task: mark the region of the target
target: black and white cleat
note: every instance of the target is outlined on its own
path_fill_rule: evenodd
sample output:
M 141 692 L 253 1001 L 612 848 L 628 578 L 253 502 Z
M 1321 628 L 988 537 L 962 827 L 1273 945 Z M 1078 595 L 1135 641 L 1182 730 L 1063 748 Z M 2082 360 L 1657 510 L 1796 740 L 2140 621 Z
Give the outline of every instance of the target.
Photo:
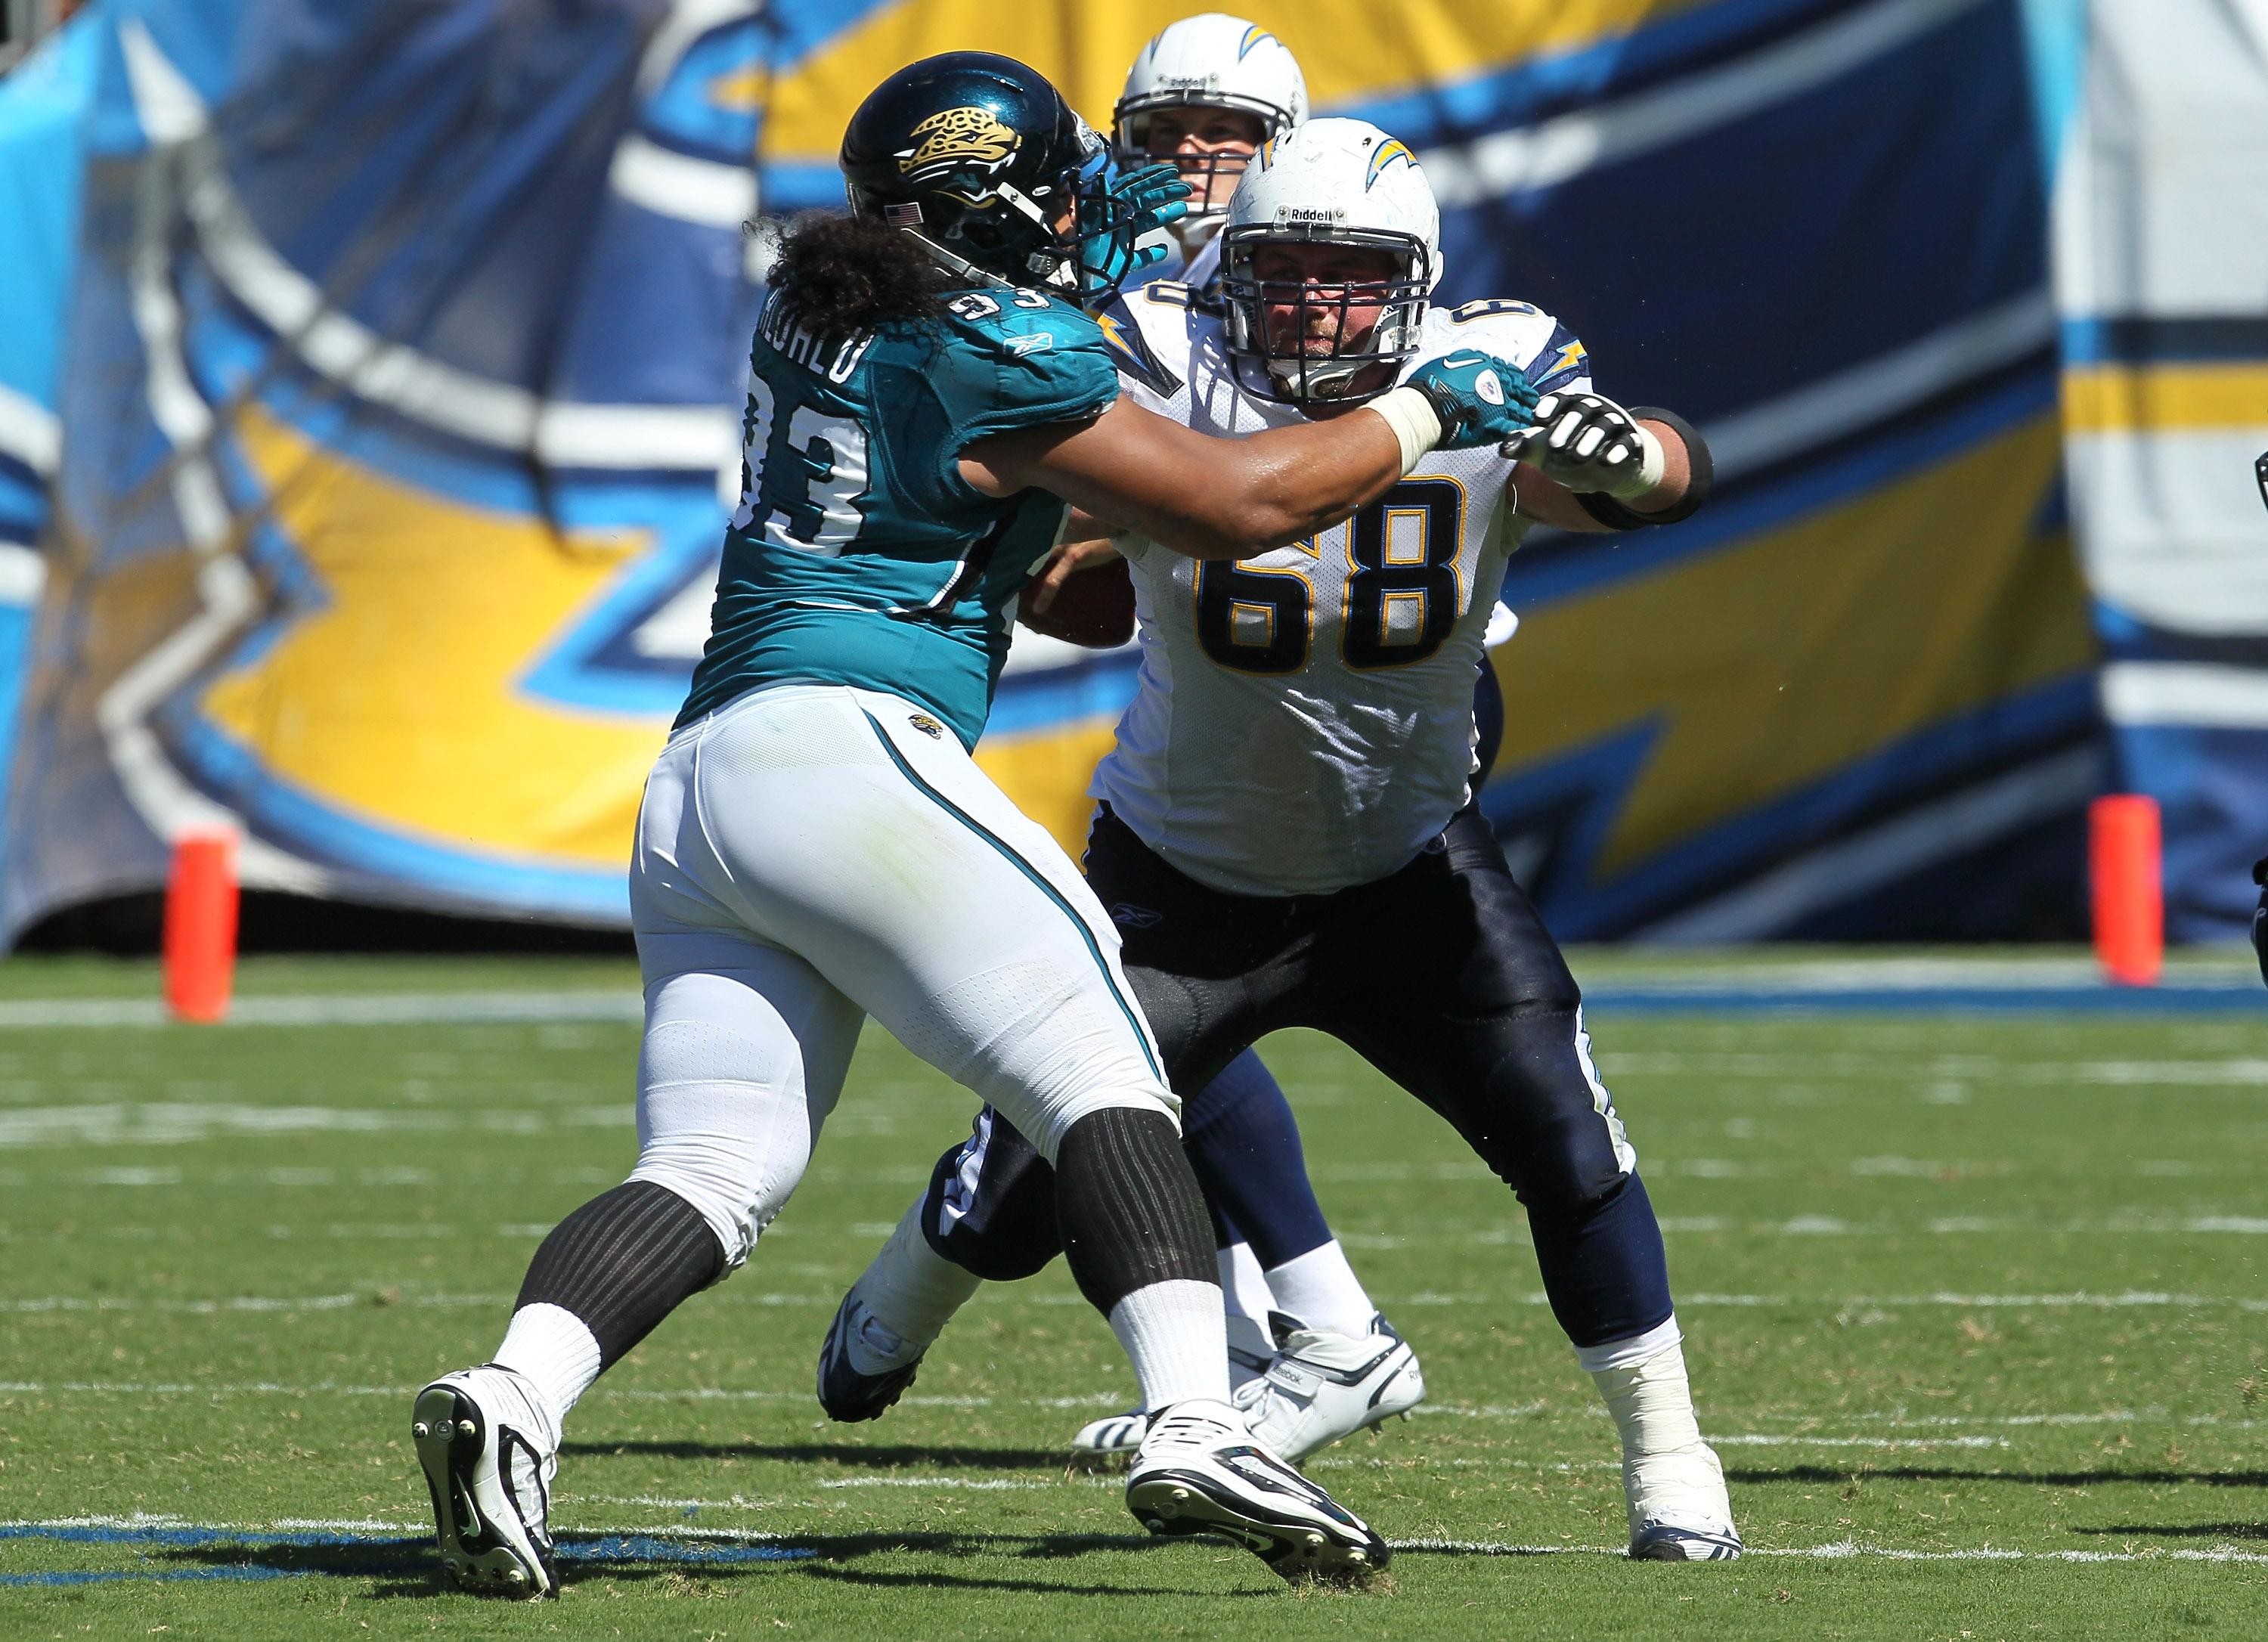
M 1632 1560 L 1677 1561 L 1734 1560 L 1742 1557 L 1744 1548 L 1736 1530 L 1729 1525 L 1716 1527 L 1688 1527 L 1656 1520 L 1646 1522 L 1633 1536 L 1627 1556 Z
M 1131 1462 L 1148 1431 L 1152 1417 L 1146 1410 L 1135 1410 L 1092 1421 L 1075 1434 L 1071 1444 L 1070 1466 L 1074 1469 L 1110 1470 Z
M 444 1570 L 460 1588 L 475 1593 L 531 1600 L 557 1594 L 553 1543 L 548 1530 L 548 1491 L 556 1456 L 538 1448 L 526 1397 L 508 1371 L 492 1366 L 453 1373 L 427 1386 L 416 1398 L 411 1435 L 429 1485 Z
M 818 1366 L 817 1396 L 830 1420 L 852 1423 L 876 1419 L 895 1403 L 915 1379 L 922 1356 L 877 1374 L 860 1371 L 850 1359 L 850 1344 L 854 1337 L 871 1338 L 879 1326 L 865 1311 L 855 1286 L 842 1301 L 823 1342 Z
M 1187 1401 L 1155 1415 L 1133 1463 L 1125 1491 L 1129 1509 L 1152 1534 L 1168 1536 L 1217 1535 L 1243 1545 L 1288 1581 L 1351 1585 L 1364 1583 L 1391 1559 L 1388 1545 L 1368 1526 L 1252 1438 L 1242 1414 L 1229 1404 Z

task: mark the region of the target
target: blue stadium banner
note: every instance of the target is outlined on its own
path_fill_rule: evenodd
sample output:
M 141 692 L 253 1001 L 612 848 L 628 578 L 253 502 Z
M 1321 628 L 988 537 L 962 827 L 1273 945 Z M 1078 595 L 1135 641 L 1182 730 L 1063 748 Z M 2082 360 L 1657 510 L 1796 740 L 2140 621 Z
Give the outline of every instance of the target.
M 17 481 L 49 570 L 9 798 L 0 928 L 161 879 L 166 839 L 215 818 L 245 828 L 247 882 L 351 900 L 619 923 L 631 817 L 704 630 L 763 250 L 744 220 L 841 202 L 831 158 L 848 110 L 893 68 L 940 48 L 1002 49 L 1042 67 L 1100 124 L 1138 48 L 1187 7 L 1128 0 L 815 0 L 385 4 L 339 0 L 99 0 L 63 34 L 86 88 L 64 138 L 11 139 L 19 75 L 0 84 L 0 166 L 65 156 L 78 191 L 44 305 L 63 348 L 44 386 L 1 374 L 0 490 Z M 1563 937 L 2014 936 L 2067 927 L 2079 896 L 2079 810 L 2103 780 L 2093 624 L 2066 527 L 2044 171 L 2016 0 L 1413 0 L 1389 8 L 1311 0 L 1263 20 L 1301 58 L 1318 111 L 1372 118 L 1412 145 L 1444 206 L 1445 301 L 1519 297 L 1556 311 L 1588 345 L 1602 390 L 1691 416 L 1718 452 L 1719 494 L 1694 520 L 1638 537 L 1533 539 L 1506 584 L 1522 628 L 1495 659 L 1509 703 L 1505 750 L 1483 804 Z M 1134 684 L 1132 659 L 1020 644 L 980 758 L 1067 843 L 1084 832 L 1086 777 Z M 0 255 L 0 303 L 27 291 Z

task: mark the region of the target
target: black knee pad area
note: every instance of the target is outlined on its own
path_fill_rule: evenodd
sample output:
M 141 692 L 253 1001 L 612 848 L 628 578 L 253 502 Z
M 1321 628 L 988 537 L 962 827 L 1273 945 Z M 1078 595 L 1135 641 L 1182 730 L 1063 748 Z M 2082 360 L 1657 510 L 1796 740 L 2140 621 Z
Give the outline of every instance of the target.
M 1057 1223 L 1054 1173 L 1025 1137 L 995 1112 L 987 1112 L 970 1139 L 945 1152 L 937 1162 L 922 1208 L 922 1229 L 933 1251 L 983 1281 L 1011 1283 L 1036 1274 L 1063 1250 Z

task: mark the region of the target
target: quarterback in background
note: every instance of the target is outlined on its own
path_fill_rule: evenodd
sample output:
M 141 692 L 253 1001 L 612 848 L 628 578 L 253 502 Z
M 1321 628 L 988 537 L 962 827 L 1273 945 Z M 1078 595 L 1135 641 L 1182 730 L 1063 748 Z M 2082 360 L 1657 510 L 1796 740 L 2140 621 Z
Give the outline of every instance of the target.
M 1140 277 L 1175 279 L 1203 290 L 1213 283 L 1218 272 L 1218 233 L 1226 221 L 1231 198 L 1251 158 L 1262 144 L 1290 136 L 1307 117 L 1305 79 L 1294 57 L 1272 33 L 1241 18 L 1208 12 L 1174 22 L 1147 43 L 1132 65 L 1113 113 L 1113 140 L 1123 165 L 1170 161 L 1189 190 L 1187 214 L 1157 234 L 1171 248 Z
M 1706 499 L 1706 445 L 1672 412 L 1625 409 L 1592 391 L 1586 349 L 1550 315 L 1517 300 L 1431 306 L 1441 272 L 1437 207 L 1408 147 L 1365 122 L 1326 118 L 1264 146 L 1238 187 L 1221 245 L 1221 314 L 1182 283 L 1154 282 L 1101 316 L 1132 400 L 1195 431 L 1235 438 L 1338 423 L 1432 368 L 1476 356 L 1519 362 L 1493 385 L 1511 402 L 1533 403 L 1534 427 L 1498 447 L 1434 453 L 1347 522 L 1235 563 L 1190 563 L 1132 530 L 1113 539 L 1132 570 L 1142 644 L 1141 685 L 1091 790 L 1101 802 L 1086 851 L 1087 880 L 1120 928 L 1128 975 L 1197 1126 L 1218 1071 L 1265 1032 L 1300 1025 L 1336 1035 L 1449 1122 L 1524 1204 L 1548 1297 L 1621 1435 L 1632 1557 L 1712 1561 L 1741 1554 L 1721 1469 L 1695 1418 L 1660 1236 L 1625 1129 L 1594 1064 L 1578 987 L 1474 805 L 1474 681 L 1507 556 L 1535 521 L 1575 530 L 1629 529 L 1687 518 Z M 910 1250 L 896 1237 L 844 1301 L 870 1309 L 917 1354 L 979 1275 L 1017 1276 L 1046 1263 L 1053 1173 L 1005 1114 L 994 1114 L 914 1210 L 943 1233 Z

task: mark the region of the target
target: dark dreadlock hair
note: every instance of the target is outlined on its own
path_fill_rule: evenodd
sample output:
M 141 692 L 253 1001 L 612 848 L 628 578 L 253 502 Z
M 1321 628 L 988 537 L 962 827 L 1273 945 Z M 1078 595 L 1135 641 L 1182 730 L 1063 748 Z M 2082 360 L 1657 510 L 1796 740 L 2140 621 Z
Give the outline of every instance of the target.
M 910 235 L 870 218 L 813 211 L 797 217 L 782 234 L 769 279 L 798 322 L 816 335 L 838 336 L 893 320 L 939 317 L 943 313 L 943 298 L 954 285 Z

